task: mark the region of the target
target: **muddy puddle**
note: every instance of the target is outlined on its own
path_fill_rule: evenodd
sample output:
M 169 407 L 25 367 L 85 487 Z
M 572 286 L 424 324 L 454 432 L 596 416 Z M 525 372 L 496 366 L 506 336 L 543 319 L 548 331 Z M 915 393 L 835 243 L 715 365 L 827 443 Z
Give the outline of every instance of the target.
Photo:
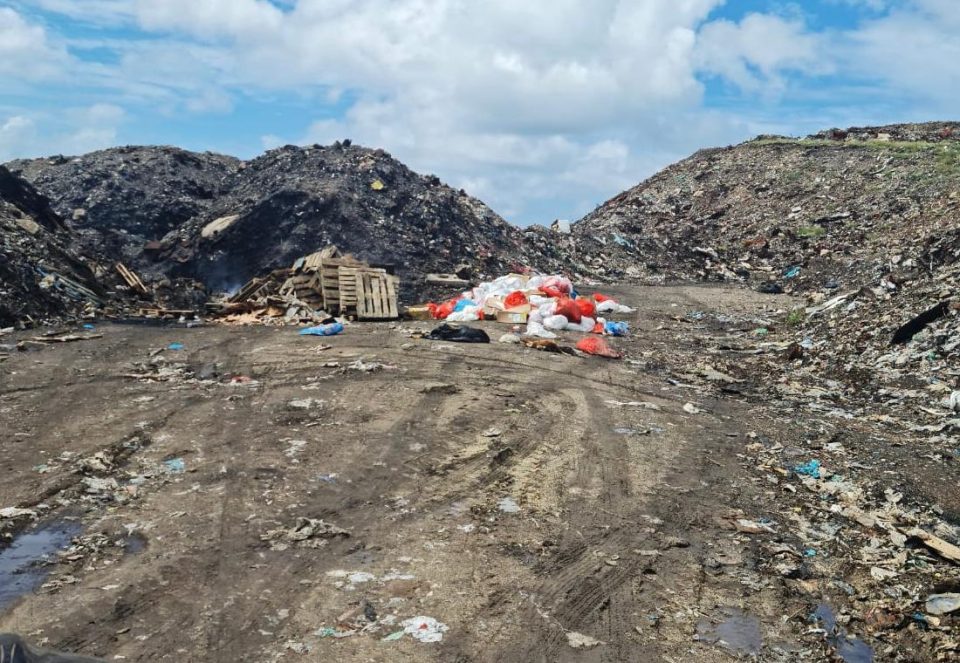
M 10 546 L 0 552 L 0 612 L 8 610 L 21 597 L 38 589 L 43 583 L 49 572 L 49 566 L 45 563 L 55 560 L 57 552 L 69 546 L 71 539 L 79 534 L 83 528 L 79 523 L 61 520 L 49 523 L 44 523 L 22 533 L 16 537 Z
M 820 623 L 826 632 L 826 638 L 829 644 L 835 648 L 837 656 L 845 663 L 874 663 L 874 652 L 868 644 L 861 640 L 850 636 L 842 629 L 838 629 L 837 619 L 832 607 L 825 603 L 819 605 L 813 615 L 813 621 Z
M 697 636 L 700 641 L 720 646 L 739 655 L 748 656 L 758 656 L 763 646 L 763 640 L 760 622 L 757 618 L 742 611 L 734 609 L 730 609 L 725 611 L 723 620 L 715 624 L 708 620 L 701 620 L 697 627 Z

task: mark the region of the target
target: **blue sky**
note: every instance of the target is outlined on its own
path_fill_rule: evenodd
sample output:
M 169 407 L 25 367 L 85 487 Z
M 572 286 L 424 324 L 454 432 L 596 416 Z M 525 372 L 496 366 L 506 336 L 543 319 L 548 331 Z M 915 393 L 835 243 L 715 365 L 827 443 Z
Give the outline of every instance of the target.
M 78 153 L 121 144 L 170 144 L 250 158 L 281 144 L 329 143 L 342 137 L 387 150 L 412 167 L 467 190 L 519 225 L 580 216 L 601 202 L 698 148 L 735 143 L 761 133 L 803 134 L 833 126 L 952 119 L 960 97 L 960 2 L 954 0 L 585 0 L 213 0 L 0 0 L 0 161 L 18 157 Z

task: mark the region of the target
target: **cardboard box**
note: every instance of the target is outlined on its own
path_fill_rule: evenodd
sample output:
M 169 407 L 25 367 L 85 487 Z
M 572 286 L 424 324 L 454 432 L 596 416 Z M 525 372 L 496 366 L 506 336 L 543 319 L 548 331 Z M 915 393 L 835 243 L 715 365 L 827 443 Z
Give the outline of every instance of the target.
M 432 316 L 429 307 L 425 306 L 412 306 L 407 308 L 406 314 L 409 319 L 421 321 L 427 321 L 432 319 Z
M 497 312 L 496 317 L 497 322 L 508 324 L 526 324 L 530 310 L 529 306 L 518 307 L 508 310 Z

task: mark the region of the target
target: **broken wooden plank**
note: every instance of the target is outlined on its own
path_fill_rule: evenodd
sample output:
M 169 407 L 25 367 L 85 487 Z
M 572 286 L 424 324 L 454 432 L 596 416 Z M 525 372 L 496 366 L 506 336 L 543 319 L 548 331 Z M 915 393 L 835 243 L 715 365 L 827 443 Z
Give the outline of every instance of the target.
M 142 294 L 148 294 L 148 289 L 139 277 L 122 263 L 118 262 L 116 265 L 116 269 L 128 286 Z
M 31 338 L 31 342 L 47 344 L 54 343 L 65 343 L 102 338 L 104 334 L 89 334 L 85 335 L 67 334 L 68 335 L 54 336 L 41 336 Z
M 904 532 L 907 537 L 918 539 L 927 547 L 934 551 L 944 558 L 960 565 L 960 547 L 954 545 L 942 539 L 919 528 L 914 528 Z

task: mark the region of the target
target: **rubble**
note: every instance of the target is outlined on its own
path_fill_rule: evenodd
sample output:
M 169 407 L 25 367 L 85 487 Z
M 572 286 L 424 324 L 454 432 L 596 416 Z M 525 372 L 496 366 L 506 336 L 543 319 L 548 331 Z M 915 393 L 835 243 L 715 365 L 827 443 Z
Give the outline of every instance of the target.
M 101 305 L 105 294 L 91 271 L 71 247 L 74 239 L 60 218 L 51 209 L 48 202 L 28 184 L 0 166 L 0 328 L 30 322 L 35 324 L 64 317 L 76 317 Z
M 248 162 L 209 153 L 197 154 L 171 148 L 125 147 L 85 155 L 12 162 L 9 166 L 39 188 L 79 234 L 78 244 L 88 254 L 132 267 L 148 287 L 179 278 L 199 280 L 207 290 L 232 292 L 251 279 L 291 264 L 297 258 L 332 243 L 375 266 L 393 266 L 403 281 L 403 296 L 428 291 L 427 275 L 454 273 L 474 279 L 519 268 L 558 269 L 564 262 L 552 243 L 527 242 L 526 233 L 512 226 L 479 201 L 440 183 L 438 177 L 418 175 L 383 151 L 339 143 L 329 146 L 281 147 Z

